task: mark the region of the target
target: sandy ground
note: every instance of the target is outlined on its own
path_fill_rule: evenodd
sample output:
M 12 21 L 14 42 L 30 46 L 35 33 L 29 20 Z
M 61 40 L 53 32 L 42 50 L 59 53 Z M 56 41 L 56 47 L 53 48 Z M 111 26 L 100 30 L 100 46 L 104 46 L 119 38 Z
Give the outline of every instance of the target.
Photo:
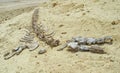
M 4 60 L 3 55 L 6 51 L 9 51 L 14 48 L 19 44 L 19 40 L 26 34 L 25 30 L 27 30 L 31 31 L 31 19 L 33 11 L 23 12 L 21 14 L 14 16 L 13 19 L 10 13 L 10 19 L 6 20 L 0 24 L 0 73 L 120 73 L 120 32 L 119 34 L 120 28 L 120 0 L 65 0 L 67 1 L 61 0 L 51 0 L 53 1 L 44 2 L 39 4 L 37 8 L 39 8 L 40 13 L 39 22 L 48 26 L 54 30 L 56 32 L 55 37 L 61 40 L 61 43 L 63 43 L 67 40 L 71 39 L 71 38 L 76 36 L 95 37 L 112 36 L 114 40 L 112 45 L 107 45 L 109 44 L 102 45 L 102 46 L 107 53 L 108 54 L 98 54 L 87 52 L 80 52 L 72 53 L 67 51 L 68 47 L 62 51 L 56 51 L 58 47 L 54 48 L 50 48 L 49 46 L 42 42 L 37 39 L 35 39 L 39 41 L 40 45 L 35 51 L 31 51 L 25 50 L 19 55 L 15 56 L 8 60 Z M 47 48 L 47 53 L 38 56 L 38 52 L 40 48 Z M 66 34 L 62 34 L 62 32 L 66 32 Z M 9 13 L 8 16 L 9 18 Z
M 21 13 L 28 12 L 32 10 L 42 2 L 44 2 L 48 0 L 41 1 L 43 0 L 0 0 L 0 23 L 1 23 L 14 17 L 21 14 Z

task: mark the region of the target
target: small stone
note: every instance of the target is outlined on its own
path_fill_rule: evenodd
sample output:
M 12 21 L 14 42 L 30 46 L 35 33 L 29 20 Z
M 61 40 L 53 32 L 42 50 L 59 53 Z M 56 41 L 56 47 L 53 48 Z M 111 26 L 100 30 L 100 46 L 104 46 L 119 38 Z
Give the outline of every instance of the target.
M 52 5 L 53 7 L 57 6 L 57 3 L 53 3 Z
M 61 66 L 59 63 L 58 66 Z
M 37 58 L 37 56 L 34 57 Z
M 62 25 L 59 25 L 59 27 L 63 27 L 65 25 L 60 24 Z
M 116 25 L 117 23 L 114 21 L 111 22 L 112 25 Z
M 63 32 L 60 34 L 67 34 L 67 32 Z
M 81 14 L 84 15 L 86 15 L 86 13 Z
M 43 48 L 39 50 L 41 51 L 38 52 L 38 54 L 42 54 L 47 52 L 46 49 Z
M 114 60 L 110 59 L 110 62 L 114 62 Z
M 36 62 L 36 64 L 39 64 L 39 62 Z
M 70 14 L 66 14 L 66 16 L 70 16 Z

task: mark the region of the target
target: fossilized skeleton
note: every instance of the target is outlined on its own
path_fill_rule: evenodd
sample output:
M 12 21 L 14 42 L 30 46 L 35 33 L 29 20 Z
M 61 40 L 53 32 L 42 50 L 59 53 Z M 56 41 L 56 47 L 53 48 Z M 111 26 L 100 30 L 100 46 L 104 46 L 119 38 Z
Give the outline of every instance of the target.
M 53 38 L 53 35 L 52 37 L 53 32 L 52 32 L 49 34 L 47 34 L 47 32 L 44 27 L 45 26 L 41 24 L 41 25 L 38 24 L 39 10 L 40 9 L 35 9 L 34 13 L 33 11 L 32 20 L 32 27 L 33 31 L 41 41 L 45 42 L 47 44 L 51 47 L 55 47 L 58 46 L 60 41 Z M 24 49 L 29 49 L 31 51 L 35 49 L 39 46 L 38 42 L 34 40 L 34 37 L 29 33 L 28 33 L 22 38 L 21 38 L 20 42 L 22 42 L 22 44 L 18 45 L 16 48 L 9 52 L 8 52 L 4 55 L 4 59 L 8 59 L 15 55 L 19 55 Z M 45 53 L 46 52 L 45 49 L 41 49 L 39 52 L 41 55 L 41 53 Z
M 27 34 L 22 38 L 20 40 L 20 44 L 14 49 L 13 49 L 10 51 L 4 54 L 4 59 L 6 60 L 14 56 L 15 55 L 19 55 L 23 50 L 28 49 L 31 51 L 35 50 L 39 45 L 39 43 L 35 40 L 34 39 L 32 35 L 28 33 L 29 34 Z
M 112 38 L 111 36 L 107 36 L 105 37 L 99 38 L 95 39 L 97 38 L 92 38 L 78 37 L 72 38 L 71 40 L 67 41 L 68 42 L 64 44 L 61 46 L 62 47 L 57 50 L 60 51 L 67 47 L 69 47 L 69 50 L 74 51 L 89 51 L 95 53 L 103 54 L 107 52 L 104 52 L 103 48 L 102 48 L 97 45 L 106 44 L 104 43 L 112 44 L 113 39 Z
M 102 48 L 97 45 L 108 43 L 112 43 L 113 39 L 112 41 L 112 37 L 108 36 L 107 37 L 99 38 L 98 39 L 94 38 L 89 38 L 79 37 L 73 38 L 65 43 L 65 44 L 62 45 L 61 48 L 58 49 L 58 51 L 62 50 L 67 47 L 69 47 L 69 50 L 74 51 L 89 51 L 94 53 L 98 53 L 102 54 L 105 53 L 103 49 L 104 48 Z M 53 33 L 55 32 L 52 32 L 48 34 L 44 27 L 46 25 L 41 24 L 40 25 L 38 21 L 39 17 L 39 9 L 35 9 L 32 16 L 32 23 L 31 21 L 33 31 L 39 39 L 47 44 L 51 47 L 55 47 L 59 45 L 60 41 L 58 39 L 54 39 L 53 37 Z M 36 49 L 39 45 L 39 43 L 34 39 L 34 35 L 33 37 L 29 31 L 20 41 L 22 44 L 19 45 L 14 49 L 9 52 L 5 53 L 4 58 L 4 59 L 8 59 L 15 55 L 19 55 L 24 49 L 29 49 L 31 51 Z M 42 49 L 37 53 L 42 54 L 46 52 L 46 49 Z
M 51 36 L 53 33 L 53 32 L 49 34 L 46 34 L 46 31 L 44 29 L 42 23 L 39 27 L 37 21 L 38 21 L 39 13 L 39 9 L 36 9 L 33 14 L 32 19 L 32 27 L 34 31 L 35 34 L 36 32 L 37 37 L 41 40 L 43 41 L 52 47 L 58 46 L 60 41 L 55 39 Z

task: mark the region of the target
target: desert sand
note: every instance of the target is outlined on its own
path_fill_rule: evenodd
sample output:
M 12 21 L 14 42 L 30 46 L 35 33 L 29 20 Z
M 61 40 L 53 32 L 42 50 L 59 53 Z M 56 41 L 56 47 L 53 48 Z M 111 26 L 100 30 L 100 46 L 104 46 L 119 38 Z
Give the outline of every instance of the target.
M 34 4 L 30 2 L 27 3 L 31 3 L 30 6 L 26 4 L 22 5 L 22 7 L 18 6 L 12 6 L 13 9 L 7 10 L 7 15 L 7 20 L 5 16 L 6 14 L 3 14 L 3 12 L 6 13 L 6 10 L 2 9 L 4 11 L 0 11 L 0 22 L 1 22 L 0 27 L 0 73 L 120 73 L 120 0 L 48 0 L 50 1 L 42 2 L 37 2 L 37 4 Z M 39 22 L 49 27 L 50 29 L 55 31 L 55 33 L 54 37 L 59 39 L 62 45 L 65 41 L 77 36 L 90 37 L 94 37 L 99 38 L 97 37 L 112 36 L 113 38 L 113 44 L 109 45 L 108 44 L 102 45 L 102 46 L 107 53 L 108 54 L 99 54 L 87 52 L 77 52 L 73 53 L 66 50 L 69 48 L 66 48 L 62 51 L 56 51 L 59 46 L 54 48 L 51 48 L 43 42 L 36 38 L 36 39 L 39 43 L 40 46 L 35 50 L 34 51 L 24 50 L 20 55 L 16 56 L 13 57 L 5 61 L 3 55 L 8 51 L 12 50 L 14 48 L 19 45 L 19 40 L 26 34 L 26 30 L 32 31 L 31 26 L 31 24 L 32 14 L 35 8 L 39 8 Z M 44 54 L 38 54 L 38 52 L 40 48 L 46 48 L 47 52 Z M 6 6 L 4 5 L 0 5 L 0 7 Z M 15 13 L 11 15 L 11 11 Z M 26 6 L 28 7 L 30 8 L 26 8 Z M 23 0 L 18 0 L 21 1 Z M 65 34 L 62 33 L 67 33 Z

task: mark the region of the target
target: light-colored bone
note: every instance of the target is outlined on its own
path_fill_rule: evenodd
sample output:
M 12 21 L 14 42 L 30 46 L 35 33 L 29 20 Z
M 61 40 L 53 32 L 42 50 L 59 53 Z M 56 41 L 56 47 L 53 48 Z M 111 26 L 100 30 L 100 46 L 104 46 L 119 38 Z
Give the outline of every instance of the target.
M 39 26 L 38 22 L 39 14 L 39 9 L 35 9 L 34 13 L 33 11 L 32 20 L 32 27 L 34 31 L 34 32 L 41 41 L 45 41 L 44 42 L 52 47 L 54 47 L 58 46 L 60 41 L 53 38 L 52 35 L 54 33 L 48 34 L 47 33 L 47 32 L 44 26 L 43 25 L 43 24 Z
M 15 51 L 17 56 L 18 55 L 24 50 L 24 49 L 29 48 L 25 45 L 20 45 L 20 46 L 16 48 L 19 49 Z
M 71 49 L 76 49 L 78 47 L 78 43 L 76 42 L 70 42 L 69 44 L 68 42 L 68 47 L 73 48 Z
M 96 44 L 104 44 L 105 43 L 104 38 L 100 38 L 96 39 Z
M 16 53 L 17 52 L 12 52 L 11 54 L 10 51 L 8 55 L 8 53 L 4 55 L 4 59 L 7 60 L 14 56 Z
M 89 51 L 94 53 L 105 54 L 107 52 L 104 52 L 103 48 L 100 47 L 96 45 L 94 45 L 90 47 L 89 50 Z
M 84 45 L 80 45 L 79 47 L 78 45 L 78 50 L 81 51 L 89 51 L 90 46 Z
M 27 44 L 28 49 L 31 51 L 32 51 L 38 48 L 39 47 L 39 43 L 37 42 L 33 42 L 35 41 L 32 42 Z
M 67 43 L 62 45 L 61 44 L 60 48 L 57 49 L 57 51 L 60 51 L 67 47 Z
M 95 44 L 96 43 L 96 39 L 94 38 L 87 38 L 86 44 L 87 43 L 89 45 Z

